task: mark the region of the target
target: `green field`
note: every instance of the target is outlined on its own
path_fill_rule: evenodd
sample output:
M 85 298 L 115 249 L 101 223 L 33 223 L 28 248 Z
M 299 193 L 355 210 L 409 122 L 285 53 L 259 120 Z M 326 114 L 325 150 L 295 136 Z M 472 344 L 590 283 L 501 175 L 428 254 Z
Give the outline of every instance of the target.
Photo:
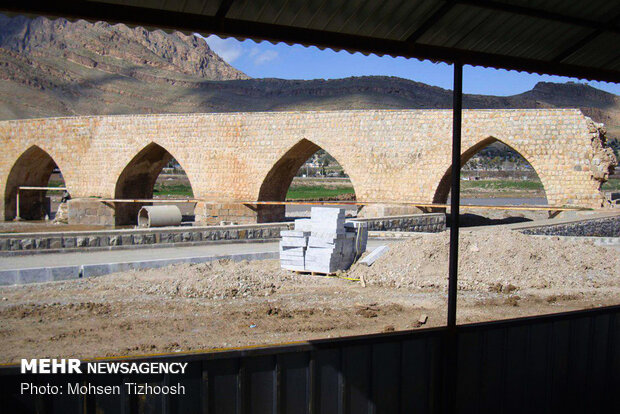
M 602 189 L 605 190 L 620 190 L 620 179 L 610 179 L 610 180 L 603 184 Z
M 47 186 L 50 187 L 64 187 L 65 183 L 63 181 L 59 180 L 50 180 Z
M 289 188 L 286 197 L 287 200 L 313 199 L 328 198 L 336 197 L 342 194 L 354 194 L 354 191 L 352 187 L 331 188 L 320 186 L 298 186 Z
M 484 189 L 502 191 L 516 191 L 514 190 L 530 191 L 543 190 L 542 182 L 538 181 L 514 180 L 480 180 L 476 181 L 462 181 L 461 186 L 462 190 L 477 190 Z
M 190 185 L 178 184 L 164 185 L 156 184 L 154 188 L 154 195 L 171 196 L 193 197 L 193 194 Z
M 540 191 L 544 190 L 542 184 L 538 181 L 508 180 L 480 180 L 476 181 L 461 181 L 461 188 L 464 192 L 469 191 L 483 190 L 488 191 Z M 345 186 L 335 188 L 331 186 L 322 186 L 318 185 L 308 186 L 291 186 L 285 199 L 294 200 L 306 199 L 304 200 L 333 198 L 343 194 L 354 194 L 354 188 Z M 155 195 L 168 196 L 189 197 L 193 196 L 190 185 L 180 184 L 175 184 L 165 185 L 155 184 Z M 620 179 L 612 179 L 603 185 L 603 190 L 620 190 Z M 50 186 L 58 186 L 62 183 L 54 183 L 50 182 Z

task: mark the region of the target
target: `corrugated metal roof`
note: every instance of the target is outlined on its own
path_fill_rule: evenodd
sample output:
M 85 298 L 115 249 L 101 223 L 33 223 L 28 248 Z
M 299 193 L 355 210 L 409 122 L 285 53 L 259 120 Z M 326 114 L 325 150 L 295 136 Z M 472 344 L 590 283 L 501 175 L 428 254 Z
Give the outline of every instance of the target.
M 408 0 L 82 0 L 60 0 L 50 1 L 32 0 L 10 1 L 0 0 L 0 10 L 16 13 L 25 13 L 109 21 L 142 26 L 262 40 L 310 45 L 354 52 L 383 54 L 477 65 L 534 72 L 564 75 L 596 80 L 620 82 L 620 0 L 614 0 Z

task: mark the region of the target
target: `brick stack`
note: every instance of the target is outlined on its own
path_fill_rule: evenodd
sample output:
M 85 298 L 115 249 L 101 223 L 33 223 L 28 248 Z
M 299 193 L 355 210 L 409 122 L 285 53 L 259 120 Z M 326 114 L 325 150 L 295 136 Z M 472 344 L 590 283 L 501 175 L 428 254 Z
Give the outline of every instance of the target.
M 280 245 L 280 251 L 281 265 L 283 269 L 322 273 L 326 274 L 348 269 L 353 263 L 357 256 L 366 249 L 367 238 L 366 223 L 358 222 L 345 223 L 345 210 L 336 208 L 313 207 L 311 211 L 311 219 L 295 220 L 295 230 L 282 232 L 282 241 Z

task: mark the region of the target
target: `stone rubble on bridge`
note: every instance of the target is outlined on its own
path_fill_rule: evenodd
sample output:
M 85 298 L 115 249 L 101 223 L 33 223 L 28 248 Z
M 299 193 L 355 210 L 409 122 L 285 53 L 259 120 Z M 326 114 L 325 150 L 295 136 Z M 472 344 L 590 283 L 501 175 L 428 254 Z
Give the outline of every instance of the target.
M 329 274 L 341 270 L 347 270 L 366 249 L 368 234 L 366 222 L 345 222 L 345 210 L 340 208 L 318 207 L 311 207 L 311 219 L 299 219 L 295 221 L 295 230 L 281 232 L 282 238 L 280 245 L 280 252 L 281 268 L 289 270 Z

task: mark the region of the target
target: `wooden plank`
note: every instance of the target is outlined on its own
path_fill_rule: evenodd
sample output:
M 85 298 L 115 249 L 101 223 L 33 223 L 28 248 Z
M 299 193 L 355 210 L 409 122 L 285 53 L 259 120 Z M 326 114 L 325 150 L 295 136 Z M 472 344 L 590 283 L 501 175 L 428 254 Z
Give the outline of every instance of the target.
M 56 191 L 65 191 L 68 189 L 65 187 L 45 187 L 27 186 L 21 186 L 17 188 L 21 191 L 22 190 L 37 190 Z
M 442 204 L 411 202 L 395 201 L 366 202 L 336 201 L 224 201 L 220 200 L 218 201 L 199 199 L 101 199 L 90 199 L 93 201 L 98 201 L 106 203 L 191 203 L 200 202 L 207 205 L 225 204 L 238 205 L 293 205 L 340 206 L 344 205 L 351 206 L 360 206 L 382 204 L 430 208 L 449 208 L 450 204 Z M 518 211 L 584 211 L 589 209 L 581 207 L 549 206 L 534 205 L 530 206 L 500 205 L 461 205 L 460 208 L 465 209 L 513 210 Z

